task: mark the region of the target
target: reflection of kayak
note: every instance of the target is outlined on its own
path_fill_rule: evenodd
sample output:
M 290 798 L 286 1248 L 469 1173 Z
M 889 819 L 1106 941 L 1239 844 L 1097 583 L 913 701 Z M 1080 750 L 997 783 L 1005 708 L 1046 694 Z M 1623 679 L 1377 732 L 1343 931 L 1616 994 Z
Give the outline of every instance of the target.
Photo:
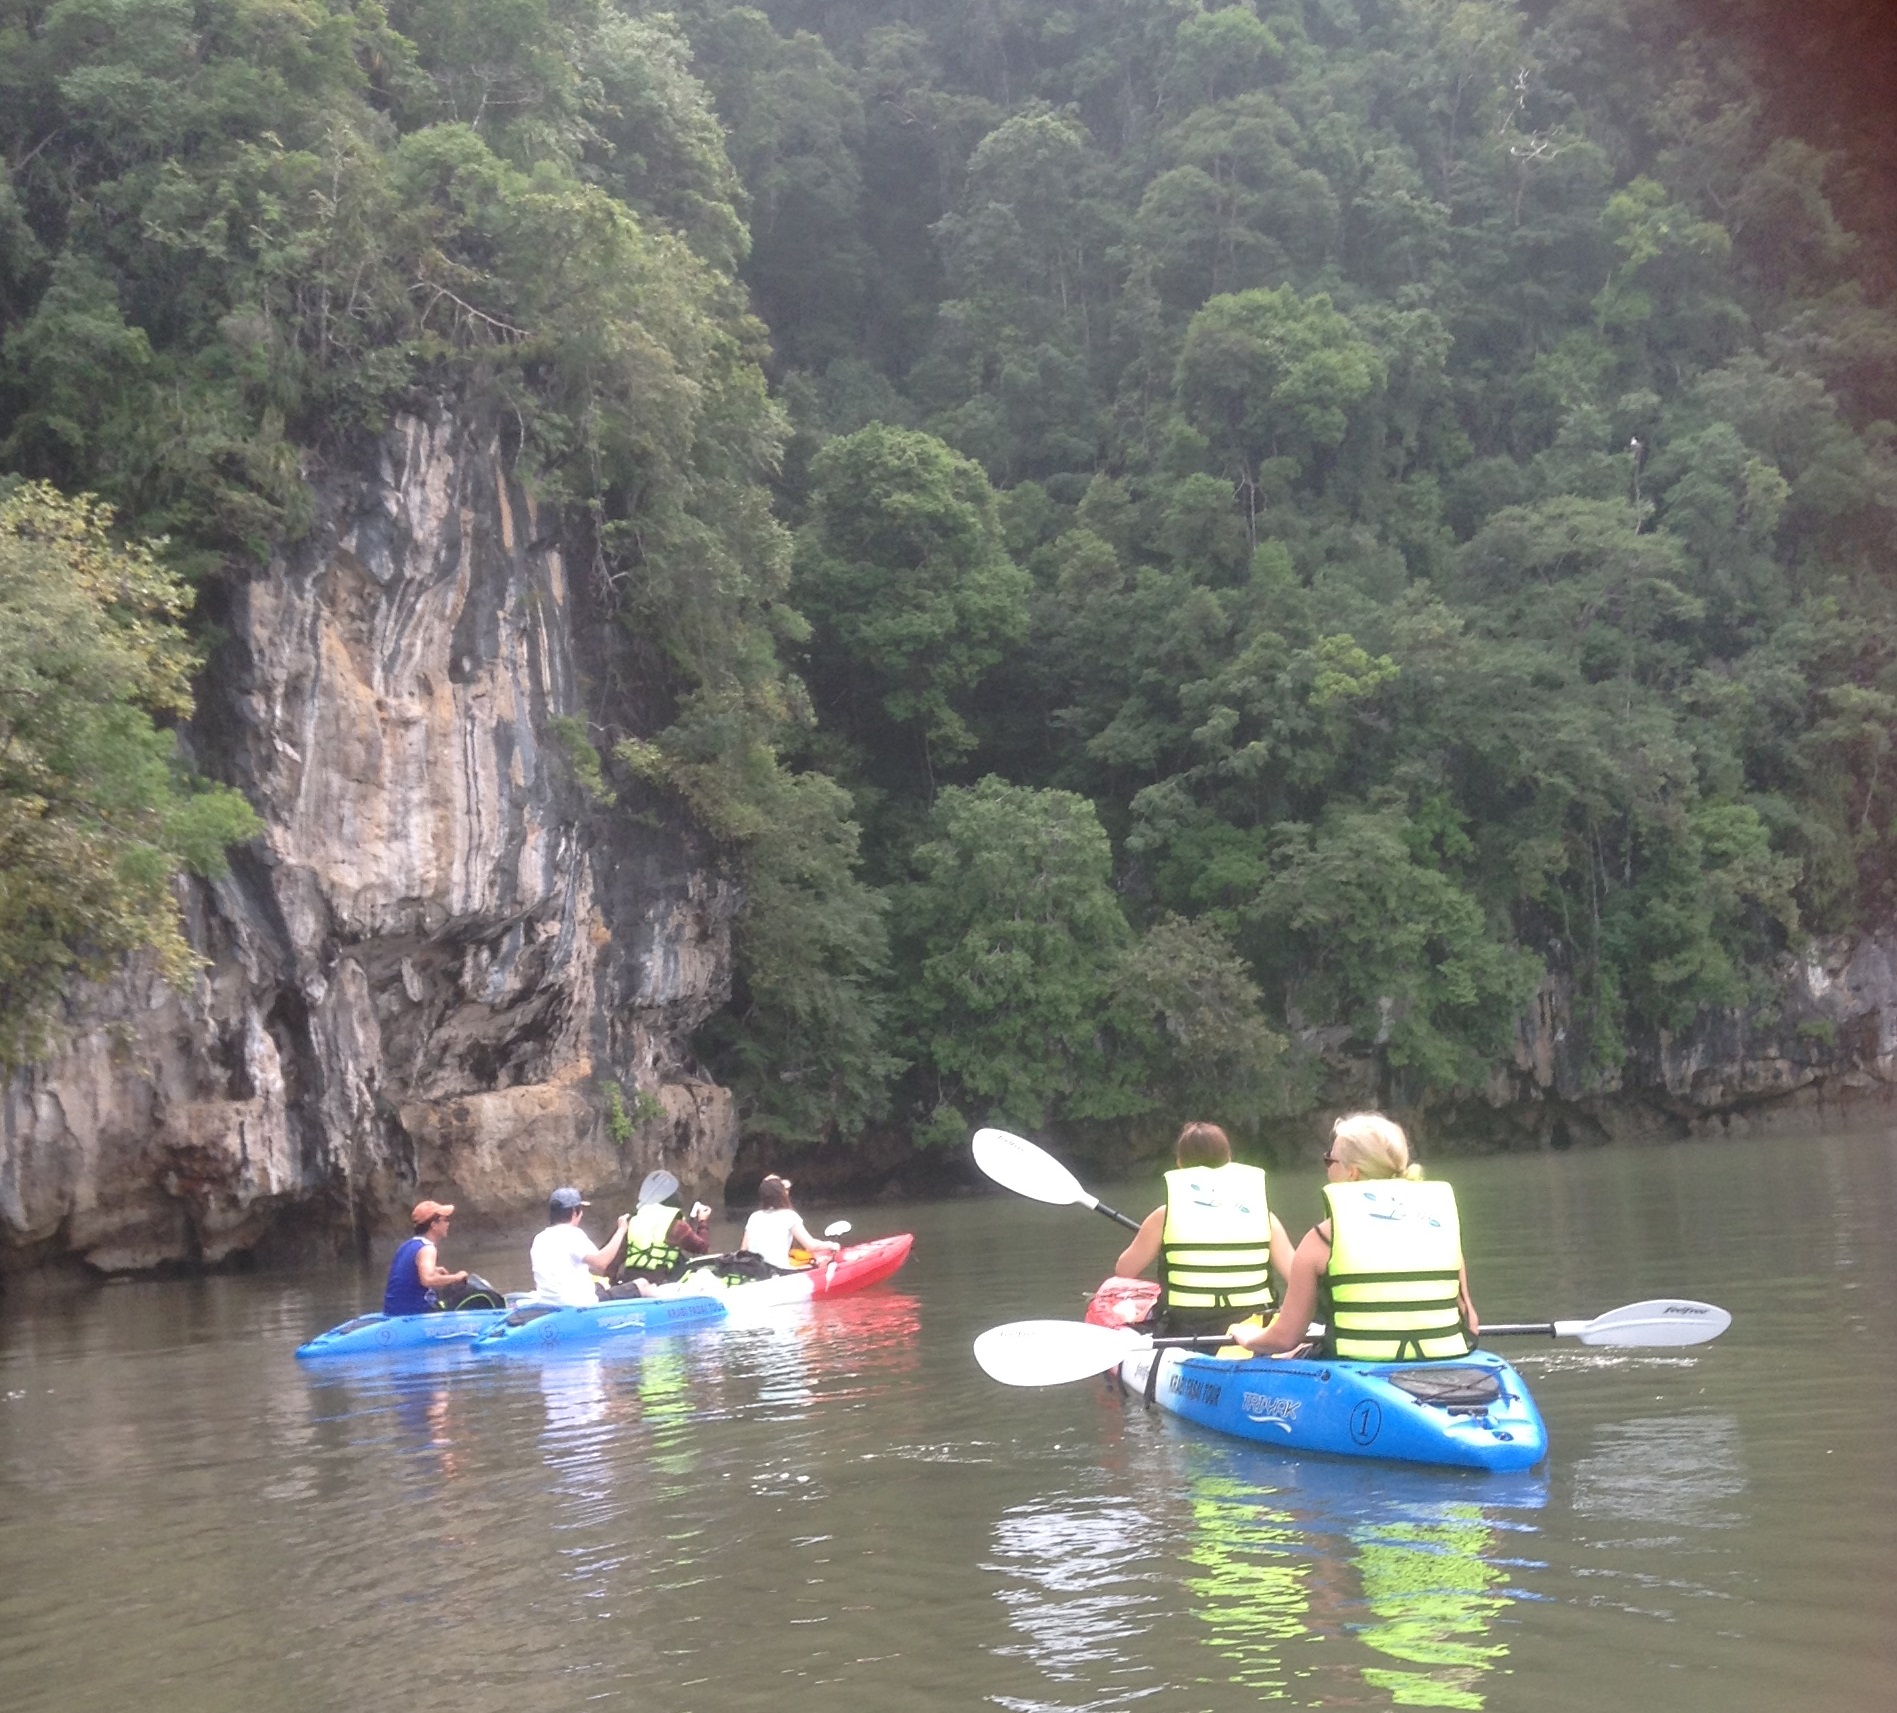
M 321 1334 L 296 1349 L 295 1356 L 305 1360 L 337 1356 L 360 1356 L 428 1349 L 467 1343 L 505 1317 L 506 1309 L 481 1309 L 449 1312 L 443 1311 L 391 1317 L 378 1312 L 358 1316 Z
M 1141 1349 L 1122 1360 L 1117 1371 L 1124 1386 L 1181 1418 L 1246 1440 L 1288 1449 L 1502 1471 L 1524 1470 L 1540 1462 L 1547 1453 L 1546 1429 L 1524 1382 L 1508 1362 L 1484 1349 L 1444 1361 L 1365 1363 L 1322 1358 L 1232 1358 L 1180 1349 Z M 1126 1326 L 1141 1295 L 1150 1303 L 1157 1287 L 1113 1279 L 1097 1295 L 1086 1317 L 1095 1324 Z
M 479 1354 L 529 1354 L 559 1347 L 585 1348 L 624 1338 L 691 1330 L 721 1322 L 740 1309 L 771 1308 L 858 1291 L 893 1275 L 906 1260 L 913 1238 L 908 1233 L 846 1248 L 835 1259 L 818 1266 L 734 1284 L 722 1283 L 711 1268 L 700 1268 L 655 1297 L 611 1301 L 592 1306 L 563 1308 L 525 1304 L 496 1319 L 471 1346 Z

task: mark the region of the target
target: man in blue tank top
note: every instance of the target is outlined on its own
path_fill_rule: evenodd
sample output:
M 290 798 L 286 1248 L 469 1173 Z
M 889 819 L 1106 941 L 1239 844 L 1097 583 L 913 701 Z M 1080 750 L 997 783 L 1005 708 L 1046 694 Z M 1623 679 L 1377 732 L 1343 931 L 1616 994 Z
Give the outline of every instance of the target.
M 446 1236 L 454 1206 L 425 1199 L 414 1206 L 411 1215 L 413 1234 L 398 1250 L 390 1263 L 382 1311 L 391 1316 L 426 1313 L 440 1306 L 436 1293 L 441 1288 L 463 1284 L 470 1277 L 466 1271 L 450 1272 L 438 1266 L 436 1245 Z

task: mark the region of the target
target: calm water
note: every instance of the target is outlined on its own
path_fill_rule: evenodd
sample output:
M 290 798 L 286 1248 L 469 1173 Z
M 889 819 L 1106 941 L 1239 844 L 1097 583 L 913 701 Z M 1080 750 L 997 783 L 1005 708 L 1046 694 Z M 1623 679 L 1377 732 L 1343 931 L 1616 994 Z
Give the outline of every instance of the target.
M 811 1208 L 871 1233 L 914 1228 L 916 1256 L 893 1284 L 750 1331 L 665 1341 L 611 1358 L 300 1368 L 292 1346 L 379 1296 L 379 1269 L 118 1286 L 64 1303 L 12 1303 L 0 1333 L 0 1704 L 10 1709 L 305 1713 L 388 1708 L 518 1713 L 609 1705 L 681 1713 L 847 1705 L 878 1709 L 1225 1711 L 1269 1701 L 1333 1708 L 1811 1710 L 1897 1706 L 1897 1359 L 1897 1133 L 1469 1161 L 1455 1169 L 1479 1306 L 1495 1320 L 1585 1314 L 1652 1293 L 1702 1296 L 1734 1311 L 1734 1330 L 1703 1350 L 1646 1356 L 1529 1346 L 1516 1352 L 1549 1421 L 1554 1452 L 1542 1472 L 1499 1479 L 1271 1455 L 1148 1414 L 1093 1381 L 1038 1394 L 1002 1391 L 972 1367 L 970 1339 L 998 1320 L 1079 1312 L 1120 1243 L 1103 1219 L 1003 1198 L 897 1209 Z M 524 1283 L 521 1245 L 449 1251 L 503 1282 Z M 1319 1178 L 1274 1174 L 1274 1200 L 1298 1227 Z M 1108 1197 L 1143 1210 L 1150 1187 Z

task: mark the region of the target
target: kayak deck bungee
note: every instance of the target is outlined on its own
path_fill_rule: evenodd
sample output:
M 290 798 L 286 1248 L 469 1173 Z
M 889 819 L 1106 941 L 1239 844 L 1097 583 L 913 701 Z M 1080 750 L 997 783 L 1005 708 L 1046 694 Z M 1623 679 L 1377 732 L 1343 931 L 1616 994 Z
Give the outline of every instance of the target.
M 303 1360 L 348 1356 L 354 1357 L 465 1345 L 503 1319 L 509 1311 L 500 1308 L 458 1311 L 439 1311 L 394 1317 L 377 1312 L 357 1316 L 313 1338 L 296 1349 L 295 1356 Z
M 590 1348 L 624 1338 L 690 1331 L 721 1323 L 743 1311 L 773 1309 L 864 1289 L 889 1277 L 904 1264 L 914 1240 L 909 1233 L 846 1248 L 831 1262 L 758 1280 L 726 1285 L 711 1268 L 696 1269 L 655 1297 L 621 1299 L 588 1306 L 521 1305 L 485 1330 L 470 1347 L 479 1355 L 528 1354 L 562 1348 Z
M 1462 1357 L 1433 1362 L 1364 1363 L 1327 1358 L 1243 1357 L 1170 1349 L 1129 1354 L 1116 1370 L 1121 1384 L 1181 1418 L 1245 1440 L 1290 1449 L 1511 1472 L 1531 1468 L 1547 1455 L 1547 1434 L 1541 1415 L 1518 1372 L 1504 1359 L 1480 1348 Z M 1088 1304 L 1087 1323 L 1115 1328 L 1137 1324 L 1158 1299 L 1156 1283 L 1116 1276 L 1104 1281 Z

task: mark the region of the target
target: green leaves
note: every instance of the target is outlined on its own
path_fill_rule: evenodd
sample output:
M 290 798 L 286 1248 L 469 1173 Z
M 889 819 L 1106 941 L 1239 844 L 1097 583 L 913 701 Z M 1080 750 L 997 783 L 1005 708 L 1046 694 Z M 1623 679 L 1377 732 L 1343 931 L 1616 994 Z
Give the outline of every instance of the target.
M 1026 630 L 1028 580 L 1006 555 L 993 493 L 980 467 L 929 435 L 877 425 L 828 444 L 812 463 L 812 516 L 799 541 L 795 590 L 799 602 L 820 627 L 819 675 L 836 701 L 860 703 L 860 687 L 877 695 L 882 716 L 919 734 L 933 752 L 952 759 L 975 741 L 954 700 L 979 681 Z M 875 714 L 858 727 L 867 734 Z
M 935 1104 L 1031 1129 L 1053 1120 L 1117 1117 L 1144 1107 L 1136 1067 L 1112 1057 L 1103 1031 L 1122 955 L 1133 937 L 1108 885 L 1112 852 L 1090 804 L 1069 792 L 1023 790 L 992 777 L 973 787 L 945 790 L 912 859 L 917 879 L 897 894 L 895 923 L 899 965 L 914 971 L 901 1001 L 899 1020 L 934 1072 Z
M 1188 418 L 1241 481 L 1255 485 L 1260 465 L 1270 458 L 1286 457 L 1301 465 L 1344 440 L 1352 411 L 1385 382 L 1384 362 L 1323 293 L 1304 299 L 1287 287 L 1275 291 L 1255 290 L 1212 299 L 1191 319 L 1180 356 L 1176 380 L 1179 401 Z
M 1494 1060 L 1507 1052 L 1517 1016 L 1542 978 L 1541 960 L 1502 942 L 1492 931 L 1480 902 L 1418 842 L 1412 820 L 1394 803 L 1365 807 L 1338 805 L 1318 827 L 1282 826 L 1274 836 L 1271 866 L 1246 914 L 1265 934 L 1283 942 L 1302 972 L 1300 1002 L 1320 1015 L 1342 1013 L 1359 1041 L 1381 1048 L 1389 1064 L 1409 1073 L 1413 1088 L 1449 1090 L 1481 1087 Z
M 174 738 L 152 720 L 188 716 L 194 656 L 178 624 L 189 598 L 146 544 L 117 545 L 110 536 L 111 513 L 87 499 L 68 500 L 44 485 L 25 484 L 0 500 L 0 1070 L 13 1070 L 48 1049 L 69 980 L 106 975 L 127 953 L 149 952 L 165 977 L 182 986 L 197 967 L 181 930 L 171 882 L 179 872 L 221 873 L 226 846 L 256 835 L 261 825 L 238 793 L 192 780 L 180 763 Z

